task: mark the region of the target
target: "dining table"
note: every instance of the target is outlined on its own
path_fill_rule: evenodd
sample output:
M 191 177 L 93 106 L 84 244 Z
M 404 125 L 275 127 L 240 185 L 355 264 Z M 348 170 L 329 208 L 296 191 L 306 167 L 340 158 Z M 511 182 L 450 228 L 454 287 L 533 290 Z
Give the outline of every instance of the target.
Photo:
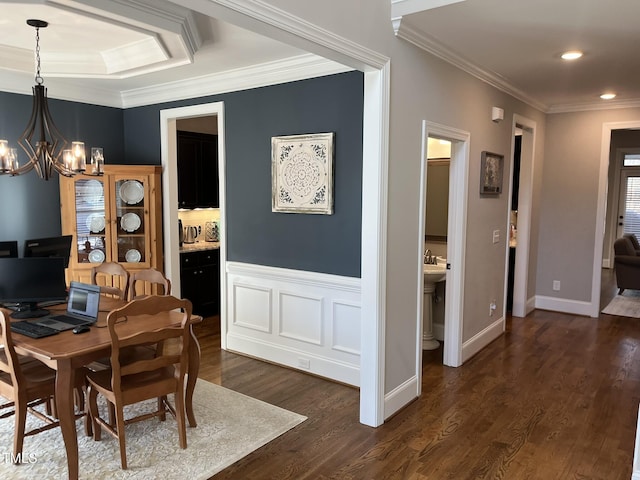
M 79 473 L 79 463 L 74 394 L 75 379 L 77 370 L 97 360 L 110 356 L 111 346 L 111 339 L 106 323 L 107 313 L 124 305 L 126 301 L 104 296 L 100 300 L 100 309 L 97 322 L 85 333 L 75 334 L 70 330 L 46 337 L 36 339 L 13 332 L 13 340 L 17 354 L 37 359 L 56 371 L 55 388 L 56 407 L 66 452 L 69 480 L 77 480 Z M 192 315 L 191 320 L 189 349 L 188 354 L 189 360 L 185 393 L 185 409 L 189 427 L 196 427 L 197 423 L 193 411 L 193 395 L 200 365 L 200 346 L 192 328 L 193 324 L 201 322 L 203 317 Z M 181 325 L 182 313 L 176 311 L 163 313 L 156 315 L 144 315 L 135 318 L 135 322 L 124 322 L 118 327 L 126 333 L 129 324 L 131 329 L 148 328 Z M 56 305 L 48 308 L 54 314 L 57 310 L 64 311 L 66 305 Z

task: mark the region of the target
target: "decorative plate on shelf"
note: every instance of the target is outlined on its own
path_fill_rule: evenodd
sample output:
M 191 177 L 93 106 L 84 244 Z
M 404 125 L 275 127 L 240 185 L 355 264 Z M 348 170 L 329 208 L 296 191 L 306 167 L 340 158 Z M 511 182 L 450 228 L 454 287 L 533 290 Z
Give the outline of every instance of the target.
M 139 181 L 133 180 L 128 180 L 123 182 L 119 190 L 119 194 L 122 200 L 131 205 L 139 203 L 144 197 L 144 189 L 143 185 Z
M 104 191 L 102 182 L 94 179 L 84 181 L 78 185 L 78 189 L 77 193 L 80 197 L 85 202 L 89 204 L 95 205 L 99 204 L 104 201 Z
M 99 233 L 105 229 L 105 219 L 103 215 L 96 213 L 92 213 L 87 217 L 86 222 L 87 227 L 91 233 Z
M 105 255 L 103 251 L 98 249 L 94 249 L 89 253 L 88 257 L 90 262 L 93 263 L 102 263 L 105 259 Z
M 126 252 L 125 257 L 126 261 L 130 263 L 135 263 L 140 262 L 141 258 L 141 254 L 138 250 L 134 249 L 131 249 Z
M 137 231 L 141 224 L 141 218 L 136 214 L 130 212 L 123 215 L 120 223 L 123 230 L 130 233 Z

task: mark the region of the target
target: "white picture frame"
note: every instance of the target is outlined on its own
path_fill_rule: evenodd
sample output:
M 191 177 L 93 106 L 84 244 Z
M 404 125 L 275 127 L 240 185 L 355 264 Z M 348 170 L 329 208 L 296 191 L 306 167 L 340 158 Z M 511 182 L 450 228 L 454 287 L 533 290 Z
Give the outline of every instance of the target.
M 272 137 L 272 212 L 332 215 L 333 211 L 334 132 L 325 133 L 282 136 Z

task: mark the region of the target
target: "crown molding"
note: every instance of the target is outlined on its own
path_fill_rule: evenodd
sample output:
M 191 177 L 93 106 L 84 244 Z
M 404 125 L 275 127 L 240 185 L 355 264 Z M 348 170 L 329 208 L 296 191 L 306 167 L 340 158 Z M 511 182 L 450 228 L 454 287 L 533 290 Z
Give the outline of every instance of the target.
M 122 92 L 121 108 L 126 108 L 207 96 L 290 82 L 351 71 L 354 69 L 311 54 L 307 54 L 278 61 L 270 62 L 213 74 L 142 88 L 130 90 Z
M 401 17 L 392 18 L 392 23 L 397 36 L 402 39 L 468 73 L 486 83 L 543 112 L 547 112 L 548 106 L 515 87 L 498 74 L 492 72 L 482 68 L 466 59 L 429 36 L 403 22 Z
M 257 20 L 262 24 L 271 26 L 294 35 L 298 39 L 305 39 L 311 43 L 304 46 L 317 54 L 348 65 L 354 69 L 364 70 L 371 69 L 379 70 L 390 61 L 388 57 L 329 31 L 267 3 L 261 0 L 211 0 L 212 3 L 249 18 Z M 324 47 L 323 51 L 319 51 L 317 47 Z
M 284 83 L 347 72 L 353 69 L 329 60 L 309 54 L 299 56 L 238 69 L 173 82 L 120 92 L 115 90 L 90 87 L 83 81 L 71 82 L 57 78 L 45 80 L 49 98 L 120 108 L 128 108 L 213 95 Z M 1 77 L 0 91 L 27 95 L 31 95 L 32 82 L 25 80 L 25 75 L 14 72 L 9 72 Z
M 392 17 L 399 17 L 432 9 L 460 2 L 466 0 L 391 0 L 391 9 Z
M 586 111 L 607 110 L 629 108 L 636 108 L 640 107 L 640 99 L 630 99 L 628 100 L 610 100 L 606 101 L 602 100 L 595 102 L 590 102 L 571 104 L 561 104 L 553 105 L 548 109 L 546 113 L 553 114 L 579 112 Z
M 65 100 L 75 102 L 120 108 L 122 103 L 120 92 L 112 89 L 95 88 L 80 80 L 74 82 L 67 79 L 53 78 L 46 78 L 44 84 L 47 90 L 47 97 L 51 99 Z M 32 88 L 36 82 L 29 76 L 27 77 L 24 73 L 12 72 L 4 72 L 0 80 L 0 91 L 25 95 L 32 95 Z
M 152 25 L 157 28 L 171 32 L 181 37 L 184 48 L 192 57 L 202 44 L 202 39 L 197 27 L 195 19 L 192 11 L 171 1 L 159 0 L 97 0 L 42 0 L 47 4 L 54 5 L 58 8 L 66 8 L 75 10 L 100 16 L 104 19 L 116 19 L 132 26 L 137 23 L 144 25 Z M 105 11 L 110 14 L 105 17 Z
M 81 0 L 32 0 L 36 7 L 43 6 L 53 10 L 68 22 L 65 37 L 71 42 L 88 42 L 87 48 L 82 50 L 60 51 L 51 47 L 43 59 L 44 78 L 91 78 L 124 79 L 193 63 L 195 54 L 204 42 L 198 28 L 194 12 L 176 4 L 163 0 Z M 33 50 L 0 44 L 0 63 L 3 69 L 20 70 L 26 73 L 33 71 Z M 104 45 L 96 40 L 96 33 L 110 39 Z M 84 29 L 70 28 L 68 24 L 85 25 Z

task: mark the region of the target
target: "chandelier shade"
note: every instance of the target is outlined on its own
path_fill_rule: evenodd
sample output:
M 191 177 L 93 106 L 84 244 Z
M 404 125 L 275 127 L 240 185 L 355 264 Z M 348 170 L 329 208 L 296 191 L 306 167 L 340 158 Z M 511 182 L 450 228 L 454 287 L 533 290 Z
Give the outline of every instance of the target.
M 99 158 L 92 154 L 90 171 L 86 170 L 86 157 L 84 143 L 78 141 L 70 142 L 66 139 L 55 125 L 48 105 L 47 90 L 43 83 L 43 79 L 40 73 L 40 58 L 39 29 L 47 27 L 48 23 L 42 20 L 28 19 L 27 24 L 36 28 L 36 73 L 35 80 L 36 84 L 32 89 L 32 109 L 30 118 L 26 127 L 17 142 L 27 155 L 27 161 L 21 165 L 16 148 L 10 148 L 7 140 L 0 140 L 0 174 L 20 175 L 35 169 L 39 176 L 45 180 L 49 180 L 54 172 L 66 176 L 72 176 L 79 173 L 94 175 L 101 175 L 103 171 L 104 159 L 101 148 Z

